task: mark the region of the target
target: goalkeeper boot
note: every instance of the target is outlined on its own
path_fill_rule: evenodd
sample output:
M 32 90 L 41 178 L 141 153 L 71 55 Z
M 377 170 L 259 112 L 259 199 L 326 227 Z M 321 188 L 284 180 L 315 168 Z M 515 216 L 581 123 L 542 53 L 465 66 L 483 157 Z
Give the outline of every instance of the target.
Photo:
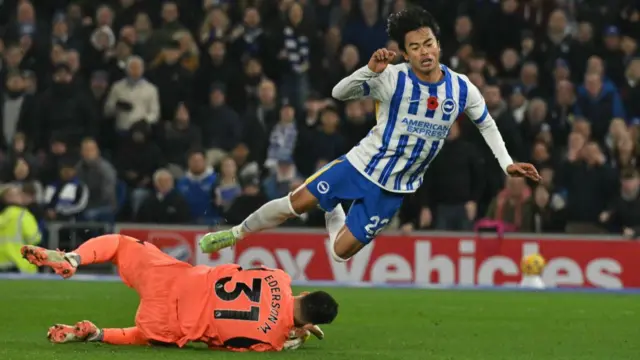
M 22 256 L 32 264 L 40 267 L 45 266 L 51 267 L 55 273 L 66 279 L 74 275 L 78 264 L 77 263 L 76 259 L 60 250 L 52 250 L 30 245 L 26 245 L 21 248 Z
M 199 243 L 201 250 L 205 253 L 213 253 L 225 248 L 233 246 L 237 242 L 238 238 L 231 229 L 227 230 L 208 233 L 201 238 Z
M 93 341 L 98 339 L 101 334 L 100 329 L 90 321 L 85 320 L 77 323 L 73 326 L 60 324 L 56 324 L 48 329 L 47 338 L 53 343 L 62 344 L 60 343 Z

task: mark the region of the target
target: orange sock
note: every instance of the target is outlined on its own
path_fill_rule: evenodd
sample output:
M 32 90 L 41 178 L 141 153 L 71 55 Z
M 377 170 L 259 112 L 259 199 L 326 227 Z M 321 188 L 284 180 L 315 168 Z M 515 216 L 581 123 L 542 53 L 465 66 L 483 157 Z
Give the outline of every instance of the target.
M 80 265 L 84 265 L 109 262 L 115 261 L 115 258 L 120 241 L 121 236 L 117 234 L 111 234 L 109 235 L 105 235 L 90 239 L 77 248 L 74 252 L 76 254 L 80 257 Z
M 102 341 L 104 343 L 115 345 L 148 345 L 148 341 L 136 326 L 130 328 L 110 328 L 102 329 L 103 334 Z

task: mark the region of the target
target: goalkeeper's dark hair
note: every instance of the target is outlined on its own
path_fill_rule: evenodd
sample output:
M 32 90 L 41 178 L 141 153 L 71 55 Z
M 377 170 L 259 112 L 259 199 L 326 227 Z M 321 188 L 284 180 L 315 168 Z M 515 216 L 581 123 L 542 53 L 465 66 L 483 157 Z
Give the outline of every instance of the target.
M 318 325 L 331 323 L 336 317 L 338 313 L 338 304 L 332 296 L 323 291 L 315 291 L 305 296 L 300 299 L 300 307 L 301 315 L 306 322 Z
M 417 30 L 421 28 L 427 27 L 431 29 L 435 37 L 439 42 L 440 29 L 434 17 L 427 11 L 419 7 L 411 6 L 406 9 L 390 15 L 387 21 L 387 32 L 390 38 L 398 43 L 400 49 L 405 50 L 405 35 L 409 32 Z

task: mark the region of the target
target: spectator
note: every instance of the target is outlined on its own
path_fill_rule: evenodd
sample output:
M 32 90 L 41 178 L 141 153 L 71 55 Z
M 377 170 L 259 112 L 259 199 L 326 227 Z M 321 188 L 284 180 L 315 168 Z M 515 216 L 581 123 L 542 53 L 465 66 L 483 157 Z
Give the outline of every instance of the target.
M 144 200 L 136 216 L 136 221 L 142 223 L 177 224 L 186 224 L 191 222 L 191 215 L 188 204 L 180 193 L 174 189 L 174 178 L 168 170 L 164 169 L 159 169 L 154 173 L 153 178 L 155 193 Z
M 528 201 L 531 195 L 531 191 L 523 178 L 518 178 L 508 177 L 505 186 L 504 190 L 500 191 L 490 204 L 487 213 L 487 218 L 504 223 L 508 228 L 514 231 L 529 232 L 533 230 L 531 221 L 533 218 L 533 208 L 532 203 Z
M 176 109 L 180 103 L 184 103 L 190 100 L 192 81 L 192 74 L 181 64 L 180 59 L 182 55 L 179 42 L 172 40 L 167 43 L 162 49 L 161 53 L 153 61 L 150 66 L 149 79 L 158 88 L 160 103 L 160 116 L 162 120 L 171 119 Z
M 435 210 L 435 229 L 440 230 L 447 230 L 470 231 L 477 215 L 478 204 L 484 184 L 483 177 L 482 162 L 472 144 L 460 138 L 459 126 L 455 122 L 450 130 L 444 146 L 439 154 L 429 166 L 429 171 L 426 176 L 421 203 L 423 207 Z
M 2 107 L 0 113 L 0 122 L 2 126 L 3 135 L 0 140 L 0 149 L 7 150 L 17 132 L 21 132 L 31 134 L 34 132 L 34 108 L 35 101 L 33 96 L 25 94 L 26 85 L 23 78 L 19 72 L 12 72 L 7 75 L 4 96 L 0 99 L 2 102 Z
M 528 230 L 537 233 L 558 233 L 563 232 L 565 226 L 564 221 L 564 212 L 562 206 L 553 203 L 549 189 L 542 185 L 537 185 L 531 200 L 533 203 L 533 207 L 531 223 L 532 228 Z
M 602 77 L 596 73 L 590 73 L 585 76 L 585 87 L 579 91 L 576 106 L 576 116 L 583 116 L 590 122 L 594 139 L 600 143 L 604 143 L 604 138 L 608 129 L 610 120 L 616 118 L 625 119 L 624 108 L 620 97 L 615 88 L 603 85 Z
M 166 160 L 170 168 L 176 175 L 180 175 L 186 165 L 186 155 L 190 149 L 196 148 L 200 148 L 202 143 L 201 131 L 198 126 L 191 123 L 190 115 L 188 109 L 183 103 L 176 108 L 174 120 L 170 122 L 165 122 L 160 135 L 160 146 L 166 156 Z
M 39 244 L 41 240 L 41 236 L 36 219 L 30 211 L 24 206 L 22 194 L 20 189 L 12 186 L 5 187 L 0 190 L 1 204 L 2 208 L 0 212 L 0 216 L 3 220 L 0 224 L 0 230 L 3 240 L 0 244 L 0 273 L 15 267 L 22 273 L 37 273 L 37 268 L 24 259 L 21 255 L 21 249 L 23 245 L 34 245 Z
M 202 137 L 203 145 L 206 150 L 207 158 L 207 162 L 216 166 L 232 149 L 236 147 L 241 140 L 242 134 L 242 125 L 239 117 L 236 112 L 226 105 L 226 86 L 222 83 L 214 83 L 210 91 L 210 95 L 209 106 L 201 109 L 199 120 L 199 125 L 202 130 Z
M 631 60 L 626 70 L 624 83 L 621 90 L 621 96 L 624 102 L 623 104 L 627 113 L 627 118 L 633 125 L 640 125 L 640 102 L 636 99 L 640 99 L 640 56 Z
M 221 209 L 223 213 L 226 213 L 234 202 L 242 193 L 242 188 L 238 179 L 237 166 L 232 157 L 227 157 L 222 160 L 220 168 L 220 176 L 217 178 L 213 193 L 213 198 L 216 206 Z
M 238 177 L 242 183 L 247 179 L 252 178 L 260 178 L 260 167 L 256 161 L 250 161 L 249 156 L 249 149 L 246 144 L 240 143 L 233 149 L 231 153 L 231 157 L 233 158 L 237 168 Z
M 78 178 L 76 170 L 76 161 L 74 157 L 63 157 L 59 163 L 59 177 L 45 188 L 44 199 L 45 207 L 46 211 L 45 215 L 48 220 L 63 221 L 78 219 L 80 215 L 85 209 L 88 204 L 89 196 L 89 190 L 86 184 Z
M 360 61 L 360 65 L 364 65 L 376 50 L 385 46 L 387 39 L 387 35 L 385 29 L 385 22 L 380 16 L 378 2 L 374 0 L 364 0 L 360 2 L 359 16 L 354 16 L 348 21 L 343 30 L 344 44 L 354 44 L 360 51 L 359 57 Z
M 38 181 L 29 164 L 26 160 L 19 158 L 14 163 L 11 176 L 7 181 L 20 190 L 26 187 L 33 187 L 33 192 L 34 202 L 39 204 L 43 202 L 43 196 L 44 196 L 42 184 Z
M 196 222 L 202 224 L 210 224 L 218 218 L 218 212 L 212 206 L 213 201 L 211 196 L 217 177 L 212 167 L 207 165 L 205 155 L 202 151 L 194 150 L 188 155 L 188 169 L 184 177 L 179 180 L 176 186 L 179 192 L 187 202 L 191 213 L 191 218 Z
M 342 125 L 346 137 L 345 142 L 345 148 L 351 148 L 360 142 L 360 140 L 366 136 L 376 124 L 375 118 L 367 116 L 364 110 L 363 102 L 359 100 L 353 100 L 355 101 L 350 101 L 346 104 L 345 113 L 345 120 Z
M 314 164 L 321 159 L 333 159 L 337 158 L 343 154 L 348 150 L 345 145 L 345 140 L 339 131 L 339 116 L 336 108 L 332 106 L 327 106 L 322 111 L 320 117 L 320 125 L 317 131 L 312 132 L 308 143 L 306 140 L 303 144 L 313 144 L 313 152 L 310 153 L 310 158 L 303 158 L 302 163 Z M 309 172 L 305 171 L 305 174 L 312 174 L 311 168 Z M 303 152 L 301 149 L 298 153 Z
M 301 178 L 292 159 L 283 156 L 283 157 L 276 159 L 276 166 L 272 173 L 264 182 L 264 188 L 265 194 L 268 200 L 276 199 L 285 196 L 296 188 L 295 184 L 301 184 Z
M 290 104 L 284 104 L 280 111 L 280 119 L 271 132 L 269 140 L 269 144 L 265 166 L 268 168 L 275 168 L 278 158 L 293 158 L 293 154 L 298 138 L 298 130 L 295 121 L 295 108 Z
M 83 216 L 86 220 L 93 221 L 112 221 L 114 216 L 117 204 L 116 194 L 117 176 L 115 168 L 107 161 L 101 157 L 100 150 L 95 140 L 91 138 L 86 138 L 81 145 L 81 161 L 76 165 L 78 179 L 88 186 L 89 194 L 88 202 L 85 210 Z
M 104 108 L 106 117 L 115 116 L 116 120 L 116 128 L 121 134 L 128 131 L 135 122 L 142 120 L 150 124 L 156 123 L 160 115 L 160 105 L 157 87 L 143 78 L 144 70 L 144 63 L 142 59 L 138 57 L 131 57 L 127 63 L 127 78 L 117 81 L 111 89 Z
M 53 75 L 53 83 L 50 89 L 46 90 L 40 98 L 36 107 L 34 116 L 37 121 L 34 139 L 36 139 L 37 149 L 47 149 L 47 140 L 51 138 L 52 134 L 63 134 L 71 144 L 75 145 L 80 143 L 81 138 L 95 135 L 98 127 L 97 109 L 93 107 L 93 103 L 83 89 L 77 87 L 73 82 L 73 76 L 67 64 L 58 64 Z
M 575 111 L 575 94 L 573 84 L 567 80 L 562 80 L 556 83 L 555 96 L 554 100 L 551 104 L 548 122 L 553 136 L 553 143 L 557 146 L 566 146 L 568 135 L 571 130 L 571 123 L 573 119 Z
M 258 97 L 259 101 L 256 107 L 252 108 L 247 112 L 245 121 L 244 141 L 249 147 L 252 160 L 256 161 L 263 166 L 267 156 L 266 150 L 269 145 L 271 131 L 278 121 L 280 112 L 276 99 L 276 88 L 274 83 L 269 80 L 263 80 L 258 87 Z
M 130 135 L 124 145 L 120 147 L 116 162 L 119 178 L 123 179 L 129 190 L 131 202 L 131 210 L 135 216 L 144 199 L 150 194 L 152 186 L 152 177 L 155 171 L 162 166 L 164 166 L 163 155 L 159 147 L 152 141 L 150 127 L 148 123 L 144 121 L 138 121 L 131 126 L 130 131 Z
M 263 205 L 267 200 L 260 190 L 260 180 L 256 177 L 250 177 L 244 182 L 241 195 L 237 197 L 226 212 L 225 217 L 226 222 L 231 225 L 240 224 L 244 219 Z
M 632 238 L 636 238 L 640 233 L 640 176 L 635 168 L 628 168 L 623 171 L 621 178 L 621 189 L 619 195 L 615 197 L 606 210 L 600 214 L 599 218 L 601 222 L 609 224 L 614 232 L 621 232 L 625 237 Z
M 289 7 L 287 17 L 287 24 L 284 26 L 280 52 L 278 57 L 285 63 L 281 85 L 282 91 L 282 95 L 289 98 L 295 108 L 302 108 L 309 94 L 309 80 L 308 73 L 310 65 L 310 42 L 312 35 L 311 29 L 308 29 L 308 22 L 303 22 L 304 17 L 302 5 L 294 1 Z
M 601 233 L 605 230 L 598 223 L 598 215 L 605 210 L 605 206 L 609 203 L 616 188 L 614 180 L 614 175 L 610 168 L 605 165 L 605 156 L 596 142 L 589 142 L 576 154 L 572 154 L 560 168 L 560 174 L 556 177 L 559 190 L 566 194 L 567 208 L 567 220 L 566 233 Z

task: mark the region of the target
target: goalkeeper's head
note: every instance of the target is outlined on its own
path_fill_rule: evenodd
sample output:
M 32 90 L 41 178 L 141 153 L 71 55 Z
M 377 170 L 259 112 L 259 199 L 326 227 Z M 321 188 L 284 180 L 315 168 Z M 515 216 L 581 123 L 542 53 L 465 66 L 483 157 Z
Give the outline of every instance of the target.
M 338 304 L 332 296 L 323 291 L 317 291 L 310 293 L 304 292 L 295 298 L 294 314 L 296 325 L 301 326 L 308 324 L 318 325 L 331 323 L 336 318 L 338 311 Z

